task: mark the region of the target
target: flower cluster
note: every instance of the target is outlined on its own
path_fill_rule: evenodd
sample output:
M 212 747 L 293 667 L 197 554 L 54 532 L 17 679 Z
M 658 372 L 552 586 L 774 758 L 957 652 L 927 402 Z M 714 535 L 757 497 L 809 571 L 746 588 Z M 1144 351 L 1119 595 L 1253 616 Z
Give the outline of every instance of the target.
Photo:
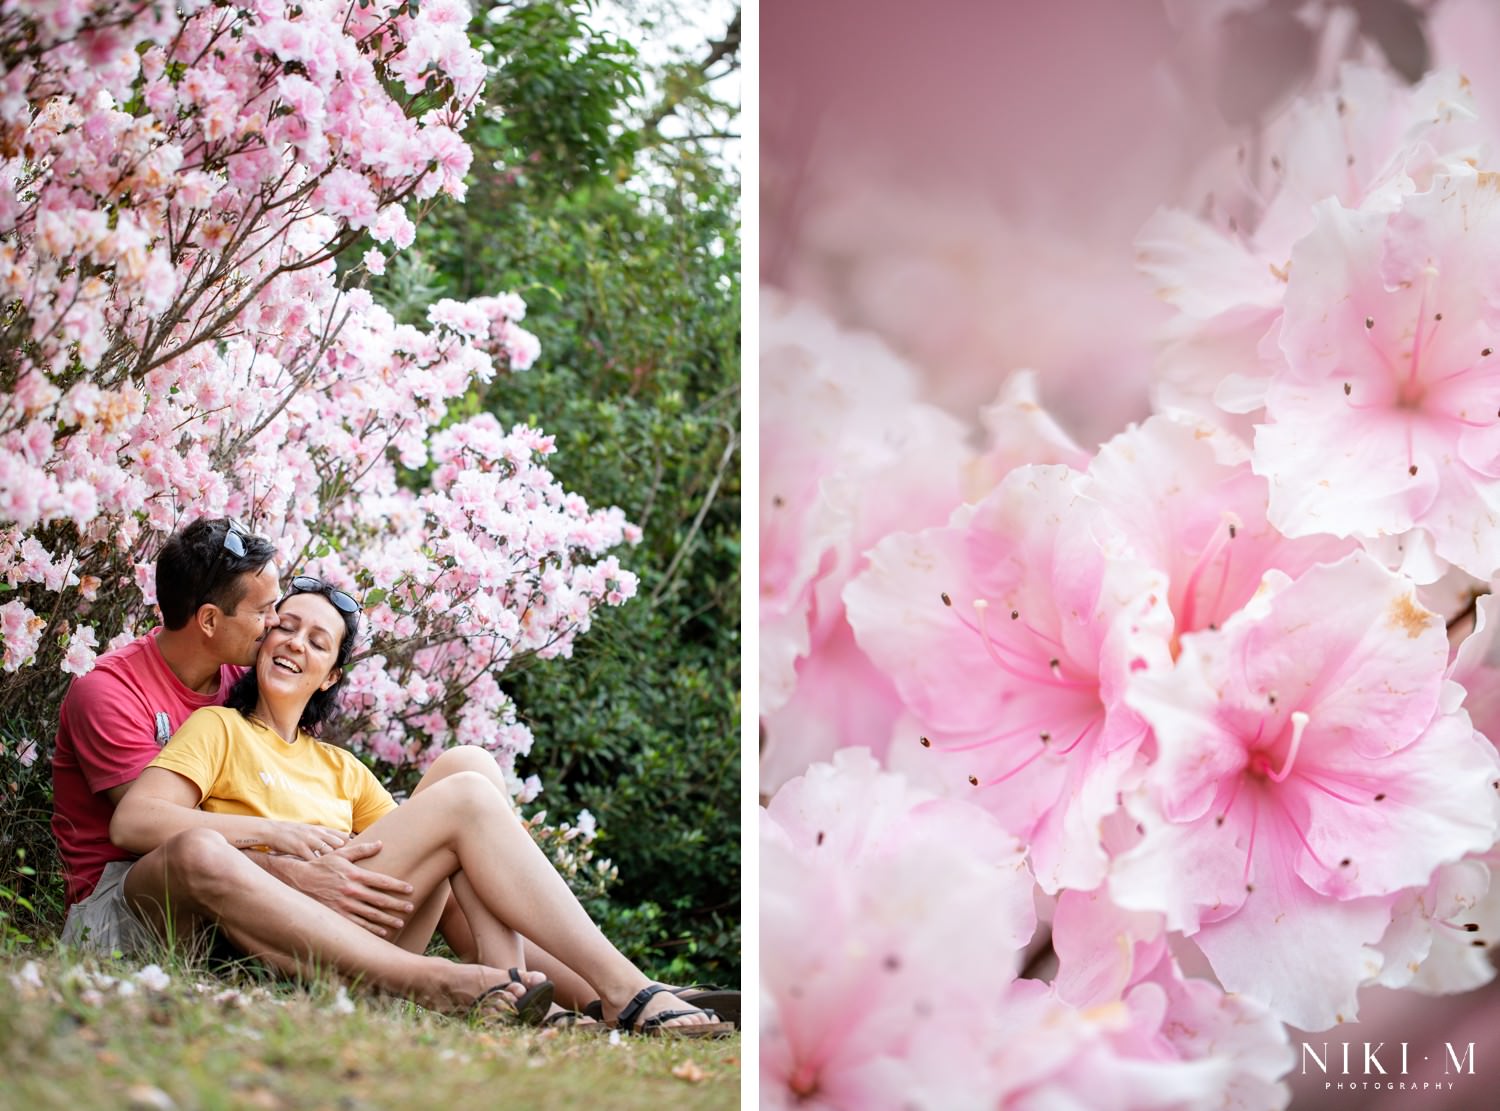
M 462 0 L 402 4 L 385 0 L 260 0 L 248 5 L 7 3 L 0 24 L 9 68 L 0 80 L 0 510 L 0 700 L 34 709 L 39 732 L 66 678 L 151 624 L 153 555 L 167 533 L 199 515 L 232 515 L 275 542 L 282 571 L 318 574 L 363 596 L 371 635 L 351 676 L 348 739 L 391 765 L 424 764 L 455 742 L 487 746 L 508 770 L 532 740 L 495 678 L 516 657 L 567 655 L 599 606 L 623 604 L 636 582 L 606 551 L 639 535 L 618 509 L 592 510 L 546 470 L 552 439 L 522 424 L 507 429 L 488 414 L 457 421 L 451 407 L 503 370 L 526 370 L 539 354 L 515 294 L 432 305 L 427 329 L 399 324 L 355 283 L 371 261 L 339 274 L 335 257 L 365 232 L 391 251 L 411 245 L 417 205 L 441 194 L 461 200 L 471 152 L 460 136 L 486 77 Z M 431 476 L 419 484 L 402 479 L 401 467 Z
M 781 1099 L 838 1107 L 1095 1105 L 1104 1091 L 1118 1108 L 1284 1106 L 1287 1025 L 1314 1031 L 1356 1020 L 1363 986 L 1466 991 L 1494 977 L 1486 950 L 1500 938 L 1492 876 L 1500 830 L 1494 583 L 1500 580 L 1500 270 L 1500 176 L 1463 79 L 1441 71 L 1408 88 L 1380 69 L 1350 65 L 1329 92 L 1295 104 L 1258 136 L 1271 184 L 1237 193 L 1226 178 L 1210 206 L 1160 212 L 1141 233 L 1138 261 L 1172 307 L 1151 416 L 1083 452 L 1046 416 L 1021 375 L 983 415 L 983 441 L 930 405 L 921 380 L 870 336 L 845 333 L 810 305 L 772 297 L 765 322 L 763 503 L 764 875 L 765 1086 Z M 1029 945 L 1035 957 L 1021 980 L 1013 954 Z

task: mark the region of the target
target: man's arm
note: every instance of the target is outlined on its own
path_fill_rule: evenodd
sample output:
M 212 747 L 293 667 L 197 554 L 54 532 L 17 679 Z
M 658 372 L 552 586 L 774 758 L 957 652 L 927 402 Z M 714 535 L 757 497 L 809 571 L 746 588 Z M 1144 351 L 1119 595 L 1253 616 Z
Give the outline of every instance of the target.
M 351 841 L 341 848 L 308 861 L 295 856 L 247 850 L 247 857 L 281 882 L 327 906 L 356 924 L 379 936 L 389 936 L 401 930 L 413 908 L 407 897 L 413 892 L 411 885 L 392 876 L 360 867 L 354 862 L 376 855 L 381 849 L 380 841 Z M 117 808 L 132 784 L 127 783 L 109 789 L 104 793 Z
M 110 825 L 110 838 L 118 848 L 141 854 L 154 850 L 171 837 L 191 829 L 204 828 L 216 831 L 237 848 L 261 846 L 309 859 L 345 845 L 348 836 L 340 832 L 309 824 L 242 815 L 214 813 L 196 809 L 203 796 L 202 786 L 178 772 L 155 766 L 146 768 L 116 806 Z

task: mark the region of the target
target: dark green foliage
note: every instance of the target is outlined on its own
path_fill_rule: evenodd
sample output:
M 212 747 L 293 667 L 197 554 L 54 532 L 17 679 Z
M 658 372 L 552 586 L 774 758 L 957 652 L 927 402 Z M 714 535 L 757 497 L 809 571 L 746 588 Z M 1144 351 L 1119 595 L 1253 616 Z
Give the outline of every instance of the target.
M 471 145 L 483 145 L 491 159 L 543 179 L 557 189 L 573 188 L 629 166 L 636 146 L 634 133 L 614 126 L 627 96 L 641 92 L 635 49 L 628 43 L 596 31 L 586 21 L 588 6 L 542 1 L 494 5 L 487 17 L 476 20 L 473 40 L 496 71 L 485 87 L 485 106 L 501 110 L 476 124 L 467 135 Z
M 42 745 L 29 744 L 14 722 L 0 722 L 0 952 L 53 934 L 61 926 L 63 889 L 56 847 L 50 832 L 51 804 L 50 735 Z M 29 764 L 20 757 L 36 755 Z

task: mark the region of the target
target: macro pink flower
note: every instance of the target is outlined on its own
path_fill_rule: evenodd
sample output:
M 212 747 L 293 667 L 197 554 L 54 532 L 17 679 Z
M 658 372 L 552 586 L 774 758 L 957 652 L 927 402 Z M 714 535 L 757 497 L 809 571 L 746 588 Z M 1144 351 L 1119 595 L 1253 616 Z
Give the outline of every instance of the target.
M 1265 479 L 1251 472 L 1247 447 L 1212 423 L 1157 415 L 1105 442 L 1089 465 L 1082 489 L 1101 509 L 1100 534 L 1109 536 L 1119 558 L 1131 558 L 1166 576 L 1175 645 L 1183 634 L 1219 625 L 1253 598 L 1265 572 L 1274 569 L 1294 577 L 1316 563 L 1336 560 L 1357 546 L 1351 541 L 1321 535 L 1289 540 L 1267 521 L 1269 490 Z
M 938 799 L 881 770 L 866 751 L 847 750 L 786 784 L 761 814 L 761 1093 L 766 1107 L 896 1108 L 920 1092 L 924 1106 L 976 1106 L 975 1088 L 965 1062 L 976 1057 L 986 1029 L 974 1019 L 1009 984 L 1035 923 L 1031 889 L 1018 844 L 985 812 L 965 802 Z
M 1463 713 L 1442 703 L 1447 650 L 1443 619 L 1418 607 L 1412 585 L 1360 551 L 1334 564 L 1315 566 L 1293 582 L 1273 571 L 1257 599 L 1217 630 L 1188 634 L 1172 672 L 1136 675 L 1128 698 L 1154 731 L 1158 755 L 1143 788 L 1126 799 L 1141 840 L 1112 862 L 1108 891 L 1123 908 L 1163 912 L 1169 928 L 1193 937 L 1226 989 L 1262 1001 L 1282 1019 L 1305 1029 L 1321 1029 L 1356 1015 L 1355 990 L 1380 973 L 1379 943 L 1401 890 L 1426 885 L 1439 867 L 1490 847 L 1500 831 L 1500 760 Z
M 1120 1004 L 1154 1020 L 1139 1023 L 1133 1032 L 1135 1052 L 1148 1060 L 1196 1063 L 1221 1066 L 1208 1076 L 1200 1097 L 1206 1106 L 1259 1111 L 1287 1106 L 1291 1092 L 1280 1080 L 1296 1062 L 1285 1029 L 1265 1007 L 1245 997 L 1227 994 L 1209 979 L 1185 976 L 1171 952 L 1161 914 L 1120 909 L 1102 889 L 1092 892 L 1066 891 L 1057 900 L 1052 923 L 1052 945 L 1060 963 L 1053 990 L 1070 1005 L 1092 1011 Z
M 1164 574 L 1099 544 L 1100 508 L 1085 496 L 1084 477 L 1062 465 L 1018 467 L 980 502 L 959 508 L 943 526 L 890 536 L 869 552 L 869 567 L 845 589 L 844 598 L 859 646 L 891 680 L 921 727 L 921 743 L 945 754 L 962 753 L 973 798 L 1029 843 L 1031 864 L 1043 890 L 1098 886 L 1107 863 L 1099 825 L 1116 807 L 1150 729 L 1124 699 L 1128 679 L 1139 671 L 1169 668 L 1172 622 Z
M 1257 428 L 1254 465 L 1271 483 L 1271 521 L 1291 537 L 1323 532 L 1378 541 L 1422 582 L 1436 578 L 1450 563 L 1483 579 L 1500 570 L 1500 413 L 1494 401 L 1495 312 L 1500 311 L 1500 282 L 1491 263 L 1500 247 L 1500 176 L 1470 173 L 1439 178 L 1428 192 L 1408 196 L 1396 214 L 1354 212 L 1328 201 L 1319 207 L 1318 225 L 1295 249 L 1280 343 L 1289 364 L 1267 393 L 1266 423 Z
M 911 370 L 871 335 L 843 331 L 813 306 L 764 291 L 761 397 L 760 700 L 765 732 L 761 785 L 768 792 L 841 746 L 860 745 L 882 754 L 889 740 L 888 722 L 900 708 L 893 690 L 880 679 L 848 636 L 839 592 L 864 563 L 864 552 L 888 532 L 940 522 L 963 498 L 964 467 L 970 457 L 959 421 L 921 402 Z
M 1378 945 L 1383 964 L 1377 982 L 1387 988 L 1409 988 L 1429 994 L 1447 994 L 1473 990 L 1490 982 L 1497 975 L 1490 958 L 1491 947 L 1500 937 L 1500 893 L 1492 879 L 1497 854 L 1493 850 L 1439 868 L 1428 885 L 1403 892 L 1393 907 L 1392 922 Z
M 1411 87 L 1383 69 L 1351 62 L 1340 69 L 1337 86 L 1293 102 L 1256 135 L 1257 161 L 1247 165 L 1248 144 L 1224 152 L 1219 164 L 1210 163 L 1197 192 L 1183 199 L 1184 208 L 1164 208 L 1145 224 L 1137 239 L 1138 263 L 1163 299 L 1179 311 L 1163 330 L 1164 348 L 1153 393 L 1157 403 L 1221 420 L 1248 438 L 1253 415 L 1264 406 L 1269 380 L 1285 366 L 1276 331 L 1287 291 L 1294 245 L 1314 228 L 1318 203 L 1332 197 L 1347 209 L 1390 212 L 1408 192 L 1429 189 L 1435 176 L 1477 156 L 1484 132 L 1477 123 L 1467 80 L 1454 71 L 1436 72 Z

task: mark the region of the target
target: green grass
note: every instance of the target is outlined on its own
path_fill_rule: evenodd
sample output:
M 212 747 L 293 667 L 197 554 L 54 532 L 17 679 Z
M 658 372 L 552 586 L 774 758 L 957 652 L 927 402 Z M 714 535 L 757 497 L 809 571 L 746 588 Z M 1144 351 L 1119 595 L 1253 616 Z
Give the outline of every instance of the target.
M 15 953 L 0 960 L 0 1107 L 36 1108 L 313 1109 L 344 1111 L 384 1108 L 646 1109 L 738 1107 L 741 1040 L 692 1041 L 622 1038 L 617 1045 L 596 1034 L 471 1026 L 394 1000 L 345 996 L 331 984 L 260 983 L 242 970 L 220 968 L 215 976 L 200 961 L 170 967 L 167 985 L 154 988 L 137 964 L 69 958 L 55 953 Z

